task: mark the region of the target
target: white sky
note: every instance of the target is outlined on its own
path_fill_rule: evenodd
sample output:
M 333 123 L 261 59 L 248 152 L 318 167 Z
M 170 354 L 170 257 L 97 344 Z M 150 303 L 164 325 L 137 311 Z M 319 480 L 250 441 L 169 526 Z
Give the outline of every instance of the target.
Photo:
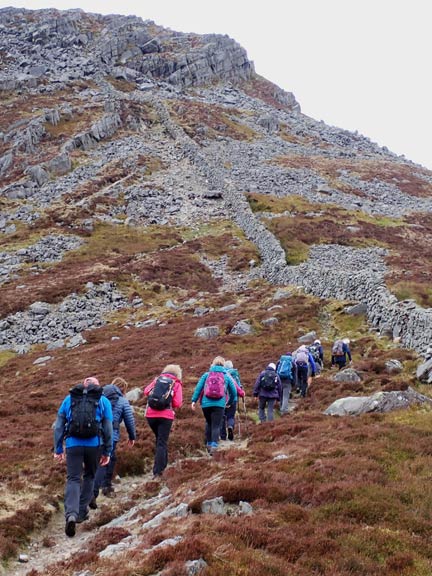
M 54 7 L 59 9 L 82 8 L 88 12 L 134 14 L 174 30 L 187 32 L 228 34 L 245 48 L 258 73 L 294 94 L 305 114 L 332 125 L 359 132 L 395 152 L 432 169 L 432 88 L 431 73 L 432 41 L 432 3 L 428 0 L 156 0 L 150 2 L 134 0 L 32 0 L 0 0 L 0 7 L 11 5 L 31 9 Z

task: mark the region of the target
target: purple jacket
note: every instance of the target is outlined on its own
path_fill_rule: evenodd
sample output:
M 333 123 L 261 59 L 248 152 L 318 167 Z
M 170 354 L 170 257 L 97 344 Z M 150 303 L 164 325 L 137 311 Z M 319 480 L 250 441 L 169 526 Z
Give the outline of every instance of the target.
M 277 384 L 274 390 L 264 390 L 261 385 L 261 378 L 266 371 L 270 371 L 270 369 L 266 368 L 268 369 L 262 371 L 259 375 L 254 385 L 253 394 L 255 397 L 259 396 L 265 398 L 272 398 L 279 399 L 282 395 L 282 388 L 280 378 L 277 374 L 275 370 L 271 370 L 273 371 L 277 379 Z

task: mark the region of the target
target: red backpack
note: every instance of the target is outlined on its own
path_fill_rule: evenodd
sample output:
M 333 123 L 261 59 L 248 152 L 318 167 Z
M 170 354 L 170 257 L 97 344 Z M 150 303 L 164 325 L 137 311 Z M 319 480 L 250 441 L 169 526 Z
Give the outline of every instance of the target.
M 225 378 L 223 372 L 210 371 L 207 377 L 204 388 L 204 395 L 210 399 L 217 400 L 225 397 Z

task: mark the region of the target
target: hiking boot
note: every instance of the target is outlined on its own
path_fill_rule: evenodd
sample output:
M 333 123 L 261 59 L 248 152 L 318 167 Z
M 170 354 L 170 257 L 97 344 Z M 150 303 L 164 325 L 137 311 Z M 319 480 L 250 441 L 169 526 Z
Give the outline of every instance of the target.
M 229 426 L 228 429 L 228 440 L 233 441 L 234 439 L 234 433 L 233 428 Z
M 76 523 L 80 524 L 81 523 L 88 520 L 89 518 L 89 517 L 88 513 L 87 513 L 83 515 L 79 515 L 77 519 L 76 518 Z
M 94 510 L 98 508 L 98 505 L 96 501 L 96 497 L 94 496 L 89 503 L 89 508 Z
M 66 520 L 65 529 L 65 533 L 68 537 L 72 537 L 75 536 L 76 530 L 76 519 L 75 515 L 70 515 Z
M 102 487 L 102 494 L 107 497 L 111 497 L 114 493 L 114 489 L 112 486 Z

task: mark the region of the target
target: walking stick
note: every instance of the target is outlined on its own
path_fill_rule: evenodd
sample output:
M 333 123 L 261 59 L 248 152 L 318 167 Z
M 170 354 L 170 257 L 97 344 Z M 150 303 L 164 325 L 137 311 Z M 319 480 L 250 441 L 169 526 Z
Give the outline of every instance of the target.
M 241 437 L 241 416 L 239 403 L 237 404 L 238 418 L 238 435 L 240 439 Z
M 243 398 L 244 413 L 245 423 L 246 437 L 249 437 L 248 429 L 248 425 L 247 414 L 246 406 L 245 395 Z

